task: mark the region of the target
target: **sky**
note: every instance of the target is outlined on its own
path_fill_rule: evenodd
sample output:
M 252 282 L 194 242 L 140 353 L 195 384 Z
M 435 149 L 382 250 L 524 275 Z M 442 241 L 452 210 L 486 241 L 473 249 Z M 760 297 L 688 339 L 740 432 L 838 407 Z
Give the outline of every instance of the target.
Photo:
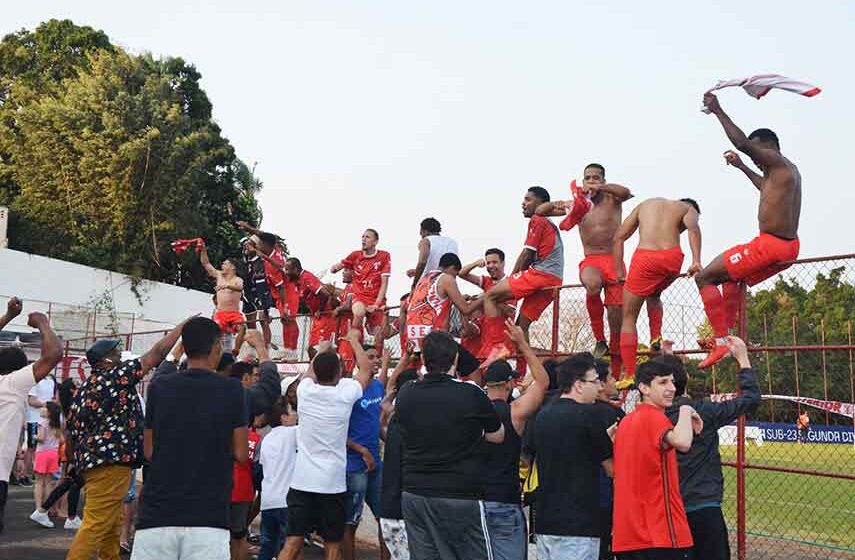
M 638 201 L 651 197 L 693 197 L 700 203 L 704 264 L 728 247 L 751 239 L 757 233 L 757 192 L 739 171 L 725 166 L 721 154 L 730 147 L 715 118 L 699 112 L 702 93 L 717 80 L 773 72 L 816 83 L 824 91 L 813 100 L 777 91 L 758 102 L 737 88 L 720 92 L 720 103 L 746 132 L 766 126 L 779 133 L 783 153 L 799 166 L 803 177 L 802 257 L 852 252 L 853 181 L 847 176 L 855 118 L 851 100 L 855 85 L 850 58 L 855 49 L 855 4 L 848 2 L 598 2 L 594 3 L 482 1 L 248 2 L 151 0 L 144 3 L 41 1 L 5 5 L 0 31 L 7 33 L 57 17 L 105 30 L 113 42 L 134 53 L 181 57 L 196 66 L 224 134 L 265 183 L 260 199 L 264 217 L 262 228 L 282 235 L 307 269 L 318 272 L 358 247 L 365 227 L 379 229 L 382 247 L 393 255 L 392 299 L 409 289 L 403 272 L 415 265 L 420 220 L 431 215 L 441 221 L 445 233 L 459 240 L 463 263 L 479 258 L 489 246 L 505 249 L 509 268 L 522 247 L 527 225 L 519 206 L 528 185 L 543 185 L 556 198 L 567 198 L 570 179 L 580 178 L 586 162 L 605 164 L 608 180 L 631 187 Z M 564 234 L 567 282 L 575 282 L 582 252 L 576 231 Z

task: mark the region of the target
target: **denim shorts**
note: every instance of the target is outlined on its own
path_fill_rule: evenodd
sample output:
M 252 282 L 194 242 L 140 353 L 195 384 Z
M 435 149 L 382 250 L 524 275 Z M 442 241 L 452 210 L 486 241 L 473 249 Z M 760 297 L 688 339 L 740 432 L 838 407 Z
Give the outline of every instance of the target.
M 364 470 L 347 473 L 347 489 L 345 501 L 346 511 L 346 525 L 358 525 L 366 502 L 375 517 L 379 519 L 379 511 L 382 482 L 382 465 L 378 462 L 377 467 L 372 471 L 368 472 Z
M 563 560 L 568 558 L 572 558 L 578 560 L 598 560 L 599 556 L 600 538 L 588 537 L 562 536 L 537 534 L 536 536 L 537 556 L 538 560 Z
M 521 505 L 517 504 L 483 501 L 484 512 L 492 555 L 495 560 L 523 560 L 527 557 L 528 545 L 526 522 Z
M 124 498 L 123 499 L 123 503 L 127 504 L 136 501 L 136 487 L 137 483 L 136 476 L 136 469 L 131 470 L 131 476 L 128 489 Z

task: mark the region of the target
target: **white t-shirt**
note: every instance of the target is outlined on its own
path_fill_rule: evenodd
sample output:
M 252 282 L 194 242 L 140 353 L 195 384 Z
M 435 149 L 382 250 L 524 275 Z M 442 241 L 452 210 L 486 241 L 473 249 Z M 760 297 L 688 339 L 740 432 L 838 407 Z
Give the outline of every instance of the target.
M 263 473 L 260 509 L 265 510 L 283 508 L 287 507 L 286 499 L 292 480 L 296 462 L 297 450 L 297 426 L 276 426 L 262 439 L 259 458 Z
M 306 378 L 300 382 L 297 391 L 299 422 L 297 433 L 297 459 L 291 487 L 302 491 L 326 494 L 342 493 L 346 491 L 346 442 L 350 415 L 353 405 L 362 395 L 362 386 L 355 380 L 342 378 L 336 386 L 326 386 L 318 384 L 312 379 Z
M 36 385 L 33 372 L 33 365 L 31 364 L 26 367 L 6 375 L 0 375 L 0 481 L 8 482 L 18 447 L 20 432 L 24 424 L 28 392 Z
M 55 381 L 49 376 L 44 378 L 29 391 L 28 396 L 33 396 L 43 403 L 45 403 L 54 399 Z M 33 407 L 27 404 L 27 423 L 38 423 L 41 417 L 40 414 L 41 410 L 40 407 Z

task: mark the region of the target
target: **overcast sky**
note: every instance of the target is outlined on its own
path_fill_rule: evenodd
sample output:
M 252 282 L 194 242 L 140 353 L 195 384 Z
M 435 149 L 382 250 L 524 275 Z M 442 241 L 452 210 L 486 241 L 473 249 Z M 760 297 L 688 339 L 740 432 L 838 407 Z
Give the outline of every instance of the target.
M 364 227 L 376 227 L 393 261 L 392 297 L 408 289 L 402 272 L 415 264 L 419 220 L 433 215 L 460 244 L 463 262 L 476 259 L 489 245 L 502 247 L 511 262 L 522 247 L 526 224 L 519 203 L 528 185 L 544 185 L 556 199 L 567 197 L 569 183 L 590 160 L 605 164 L 609 180 L 630 186 L 638 200 L 656 196 L 696 198 L 701 204 L 704 264 L 728 246 L 749 240 L 756 232 L 757 193 L 740 172 L 723 164 L 721 154 L 729 146 L 716 120 L 699 112 L 702 92 L 717 80 L 773 71 L 818 84 L 824 92 L 813 100 L 778 91 L 757 102 L 736 88 L 720 93 L 722 105 L 746 132 L 762 126 L 778 131 L 784 153 L 800 167 L 803 177 L 802 256 L 852 252 L 853 180 L 849 177 L 854 126 L 852 54 L 855 50 L 855 4 L 848 2 L 524 2 L 488 1 L 262 2 L 149 0 L 143 3 L 40 1 L 3 6 L 2 32 L 32 27 L 49 18 L 66 18 L 101 29 L 130 52 L 182 57 L 199 68 L 217 120 L 243 160 L 256 168 L 266 187 L 261 195 L 265 228 L 284 236 L 305 267 L 317 271 L 357 248 Z M 576 282 L 581 249 L 576 232 L 565 234 L 566 280 Z

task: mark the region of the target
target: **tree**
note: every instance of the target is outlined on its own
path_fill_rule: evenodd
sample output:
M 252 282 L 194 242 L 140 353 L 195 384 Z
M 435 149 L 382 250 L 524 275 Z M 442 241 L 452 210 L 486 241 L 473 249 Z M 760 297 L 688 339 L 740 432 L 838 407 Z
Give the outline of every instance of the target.
M 0 68 L 11 71 L 0 87 L 6 94 L 0 110 L 0 198 L 12 208 L 11 247 L 159 281 L 172 281 L 188 287 L 208 286 L 208 278 L 199 266 L 183 267 L 169 245 L 174 238 L 205 237 L 213 260 L 237 252 L 240 235 L 233 223 L 240 218 L 258 224 L 261 215 L 254 196 L 263 185 L 237 156 L 211 117 L 212 105 L 199 84 L 200 72 L 179 58 L 155 59 L 149 55 L 133 56 L 110 44 L 103 33 L 53 20 L 41 25 L 33 34 L 24 31 L 6 37 L 0 45 Z M 43 44 L 54 46 L 45 53 Z

